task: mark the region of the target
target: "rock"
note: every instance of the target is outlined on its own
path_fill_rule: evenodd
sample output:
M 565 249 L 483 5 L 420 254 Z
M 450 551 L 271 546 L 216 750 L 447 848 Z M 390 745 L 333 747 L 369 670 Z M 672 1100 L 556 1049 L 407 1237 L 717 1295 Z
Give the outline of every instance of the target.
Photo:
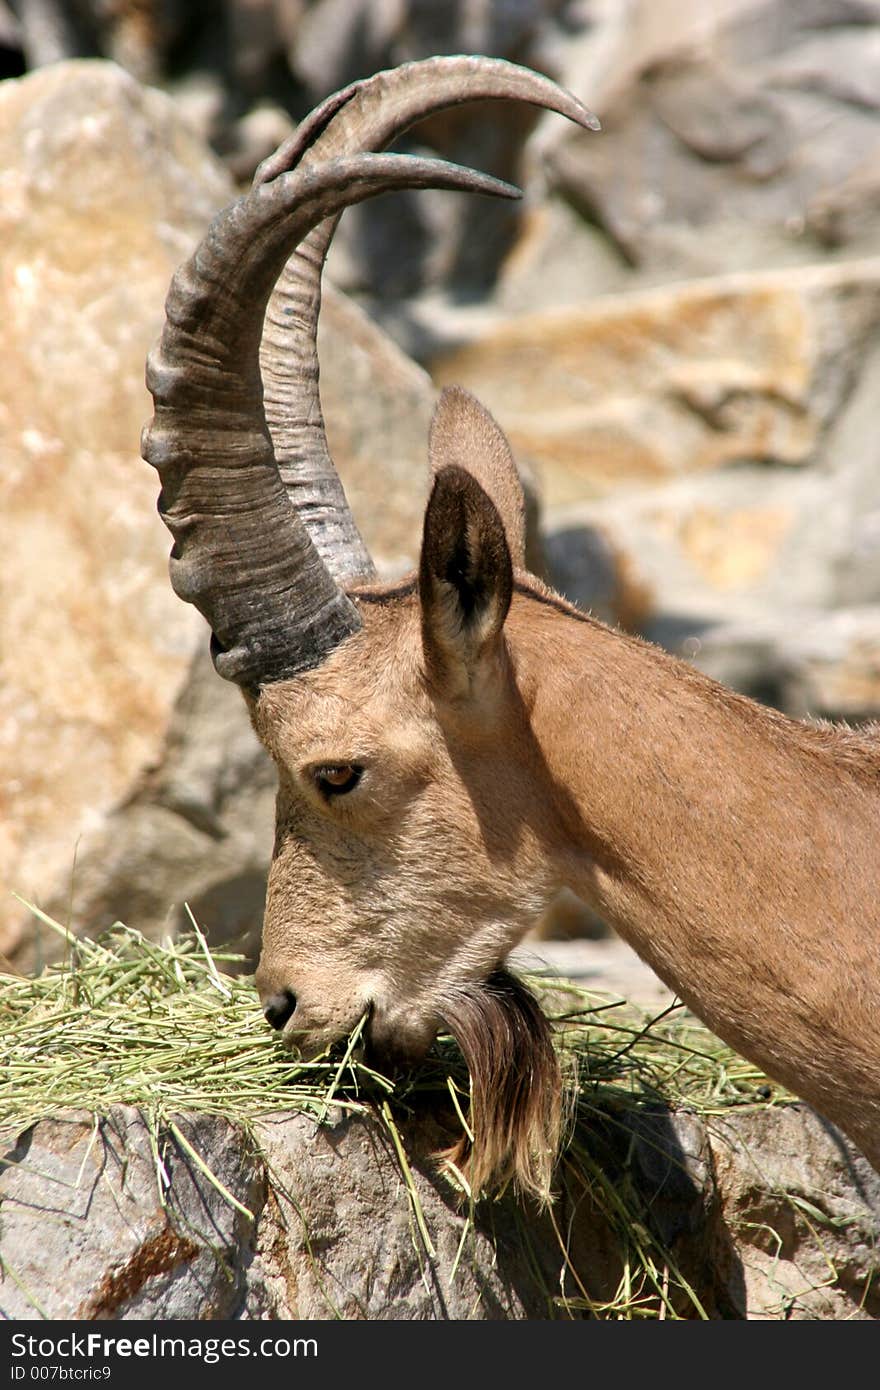
M 622 1000 L 640 1009 L 658 1014 L 674 1003 L 675 995 L 629 945 L 581 907 L 580 921 L 573 906 L 561 926 L 571 926 L 570 934 L 564 938 L 558 926 L 557 906 L 549 924 L 556 932 L 552 938 L 547 930 L 531 932 L 507 959 L 512 969 L 521 973 L 545 975 L 571 981 L 583 988 Z
M 0 0 L 0 49 L 10 52 L 20 47 L 21 43 L 20 25 L 16 17 L 12 12 L 5 0 Z
M 204 38 L 199 28 L 210 28 L 209 18 L 214 18 L 214 29 L 226 30 L 223 21 L 218 27 L 215 16 L 210 16 L 201 0 L 178 0 L 173 6 L 160 0 L 15 0 L 13 7 L 18 16 L 17 36 L 28 69 L 69 60 L 101 57 L 119 64 L 139 81 L 157 83 L 184 56 L 198 66 L 205 58 Z M 253 2 L 239 8 L 258 8 Z
M 651 590 L 639 577 L 632 558 L 623 550 L 614 546 L 602 529 L 572 515 L 572 525 L 565 525 L 563 512 L 547 532 L 544 543 L 545 564 L 554 586 L 571 600 L 600 620 L 612 626 L 618 625 L 632 632 L 643 631 L 654 612 L 655 601 Z
M 815 620 L 793 633 L 777 649 L 781 672 L 783 708 L 797 716 L 808 715 L 857 723 L 880 718 L 880 604 L 856 609 L 840 608 Z
M 452 301 L 478 299 L 491 290 L 505 255 L 515 242 L 523 220 L 522 204 L 497 199 L 461 198 L 430 192 L 396 194 L 350 210 L 343 221 L 327 266 L 340 287 L 361 297 L 372 314 L 412 351 L 411 340 L 394 318 L 394 301 L 433 291 Z M 437 5 L 431 0 L 396 0 L 378 5 L 371 0 L 325 0 L 306 15 L 296 46 L 294 69 L 316 98 L 352 79 L 395 65 L 440 54 L 479 53 L 511 60 L 554 76 L 551 45 L 547 41 L 558 15 L 567 10 L 570 28 L 582 27 L 583 20 L 560 0 L 467 0 L 455 5 Z M 423 150 L 519 184 L 524 176 L 523 149 L 540 116 L 536 109 L 522 104 L 487 102 L 448 109 L 419 124 L 394 147 Z
M 547 552 L 558 567 L 552 577 L 574 601 L 606 611 L 622 606 L 622 621 L 654 636 L 674 619 L 679 638 L 748 612 L 873 603 L 880 593 L 880 463 L 872 417 L 880 375 L 880 262 L 874 260 L 700 280 L 648 291 L 607 296 L 582 309 L 525 315 L 432 362 L 437 382 L 461 381 L 494 411 L 519 454 L 532 461 L 546 502 Z
M 633 276 L 601 230 L 583 219 L 560 196 L 547 196 L 542 193 L 536 179 L 527 179 L 526 207 L 515 242 L 501 264 L 491 303 L 501 319 L 558 309 L 570 309 L 573 303 L 588 304 L 598 296 L 630 289 Z M 451 346 L 442 342 L 436 329 L 433 343 L 425 334 L 428 345 L 419 356 L 421 360 Z
M 386 1131 L 377 1124 L 341 1116 L 320 1131 L 302 1117 L 285 1115 L 259 1125 L 259 1140 L 273 1176 L 274 1210 L 267 1209 L 258 1229 L 256 1251 L 249 1273 L 245 1316 L 263 1318 L 400 1320 L 515 1319 L 546 1316 L 546 1300 L 540 1278 L 553 1282 L 552 1230 L 546 1220 L 536 1222 L 535 1254 L 538 1278 L 516 1233 L 515 1211 L 506 1202 L 491 1220 L 479 1220 L 471 1237 L 463 1242 L 467 1214 L 457 1209 L 451 1189 L 435 1175 L 425 1153 L 431 1141 L 418 1125 L 405 1127 L 413 1181 L 434 1253 L 428 1251 L 401 1181 L 401 1171 Z
M 880 1217 L 880 1177 L 840 1134 L 805 1106 L 784 1106 L 765 1115 L 746 1109 L 712 1120 L 710 1138 L 722 1219 L 737 1260 L 728 1286 L 739 1315 L 757 1319 L 877 1318 L 880 1314 L 876 1285 L 878 1270 L 877 1239 Z
M 424 1120 L 404 1127 L 412 1174 L 434 1253 L 423 1244 L 387 1132 L 377 1123 L 332 1113 L 324 1127 L 297 1113 L 268 1119 L 255 1125 L 255 1146 L 220 1117 L 177 1119 L 176 1124 L 218 1181 L 212 1184 L 169 1130 L 160 1130 L 158 1154 L 164 1166 L 162 1201 L 147 1127 L 134 1110 L 116 1106 L 99 1126 L 79 1112 L 42 1122 L 22 1136 L 0 1166 L 0 1233 L 4 1255 L 0 1289 L 0 1315 L 7 1318 L 123 1319 L 382 1319 L 515 1318 L 547 1316 L 547 1288 L 558 1287 L 558 1248 L 548 1219 L 534 1221 L 534 1239 L 525 1245 L 511 1201 L 479 1217 L 470 1237 L 463 1241 L 467 1219 L 425 1155 L 438 1138 L 436 1125 Z M 581 1226 L 592 1233 L 592 1258 L 597 1274 L 611 1242 L 598 1221 L 584 1213 Z M 217 1182 L 254 1216 L 254 1222 L 223 1198 Z
M 425 1230 L 420 1230 L 389 1134 L 377 1122 L 332 1110 L 323 1126 L 300 1114 L 280 1114 L 255 1123 L 252 1141 L 221 1117 L 177 1117 L 184 1144 L 166 1124 L 153 1151 L 147 1125 L 135 1110 L 117 1105 L 99 1123 L 80 1111 L 42 1121 L 21 1135 L 0 1166 L 0 1234 L 4 1257 L 0 1288 L 0 1316 L 16 1319 L 511 1319 L 586 1316 L 593 1305 L 615 1298 L 624 1269 L 621 1237 L 579 1186 L 563 1183 L 552 1221 L 505 1198 L 477 1207 L 472 1228 L 427 1154 L 443 1137 L 437 1117 L 418 1113 L 399 1126 Z M 627 1208 L 668 1251 L 709 1317 L 875 1319 L 879 1313 L 876 1248 L 880 1227 L 880 1178 L 838 1133 L 801 1105 L 726 1110 L 705 1121 L 692 1112 L 647 1105 L 631 1110 L 595 1111 L 581 1141 L 591 1147 L 596 1183 L 626 1194 Z M 677 1311 L 693 1317 L 694 1307 L 671 1289 Z
M 127 795 L 102 815 L 94 808 L 96 824 L 81 836 L 72 881 L 47 876 L 40 902 L 51 917 L 71 923 L 73 931 L 93 936 L 121 919 L 154 939 L 190 927 L 190 911 L 216 947 L 227 946 L 255 962 L 258 952 L 267 873 L 273 840 L 277 779 L 274 767 L 254 735 L 237 688 L 217 676 L 210 659 L 206 631 L 200 634 L 185 682 L 170 715 L 164 748 L 153 765 L 138 772 Z M 18 968 L 28 971 L 59 954 L 59 943 L 36 923 L 23 928 L 14 956 Z
M 858 723 L 880 718 L 880 605 L 868 605 L 858 608 L 841 608 L 825 613 L 805 610 L 796 619 L 767 616 L 709 627 L 699 637 L 690 637 L 684 649 L 696 666 L 721 682 L 773 705 L 795 717 L 814 717 Z
M 607 492 L 629 482 L 655 482 L 751 462 L 799 467 L 814 461 L 824 434 L 841 410 L 880 318 L 880 262 L 874 260 L 837 267 L 816 266 L 785 272 L 732 276 L 601 298 L 585 308 L 526 315 L 501 326 L 458 351 L 442 355 L 430 364 L 433 378 L 442 384 L 456 379 L 471 387 L 498 416 L 515 446 L 540 464 L 550 505 L 592 491 Z
M 13 951 L 22 917 L 10 919 L 10 887 L 27 896 L 44 894 L 48 883 L 70 875 L 78 838 L 158 753 L 200 620 L 174 598 L 167 580 L 168 538 L 155 512 L 156 478 L 139 458 L 139 433 L 151 410 L 143 380 L 145 352 L 158 333 L 170 275 L 231 188 L 220 166 L 180 121 L 171 102 L 107 63 L 58 64 L 0 87 L 0 351 L 6 364 L 0 435 L 5 497 L 0 529 L 0 583 L 4 595 L 0 620 L 0 707 L 3 915 L 0 950 Z
M 525 939 L 526 949 L 532 943 L 568 942 L 572 940 L 598 940 L 607 934 L 608 928 L 593 910 L 569 889 L 563 887 L 549 904 Z M 516 952 L 510 958 L 515 960 Z
M 226 133 L 218 138 L 224 161 L 234 179 L 246 188 L 250 183 L 258 166 L 292 135 L 296 125 L 284 110 L 275 104 L 262 103 L 253 107 Z M 206 104 L 205 115 L 210 119 L 210 105 Z M 206 135 L 213 128 L 205 121 Z M 180 95 L 176 92 L 176 100 L 180 103 Z
M 319 329 L 318 346 L 321 369 L 321 393 L 329 443 L 359 528 L 379 568 L 389 576 L 400 574 L 416 565 L 429 482 L 426 441 L 437 393 L 425 371 L 407 358 L 356 304 L 328 288 L 324 294 Z
M 427 458 L 428 433 L 437 393 L 427 373 L 404 354 L 351 299 L 325 286 L 317 343 L 321 365 L 321 396 L 330 445 L 354 515 L 380 571 L 390 578 L 416 567 L 430 479 Z M 540 530 L 540 491 L 526 459 L 518 462 L 526 496 L 527 558 L 532 570 L 542 575 L 546 564 Z
M 0 1316 L 9 1319 L 109 1320 L 114 1319 L 223 1319 L 233 1315 L 244 1294 L 244 1256 L 252 1241 L 253 1222 L 208 1180 L 170 1130 L 160 1130 L 154 1153 L 147 1124 L 134 1108 L 117 1106 L 100 1123 L 82 1111 L 44 1121 L 24 1134 L 0 1164 L 0 1234 L 4 1255 L 0 1292 Z M 220 1118 L 205 1117 L 177 1123 L 186 1140 L 241 1207 L 258 1213 L 265 1199 L 265 1171 L 242 1136 Z
M 880 62 L 880 9 L 873 0 L 816 0 L 793 7 L 784 0 L 737 0 L 714 6 L 633 0 L 625 16 L 612 17 L 600 5 L 601 23 L 569 57 L 564 70 L 570 81 L 593 80 L 591 98 L 603 120 L 604 138 L 595 142 L 565 131 L 542 143 L 550 184 L 609 234 L 628 263 L 652 274 L 696 275 L 813 260 L 819 243 L 832 244 L 852 254 L 867 254 L 877 242 L 878 204 L 872 173 L 880 146 L 877 73 Z M 604 59 L 604 80 L 594 60 L 599 52 Z

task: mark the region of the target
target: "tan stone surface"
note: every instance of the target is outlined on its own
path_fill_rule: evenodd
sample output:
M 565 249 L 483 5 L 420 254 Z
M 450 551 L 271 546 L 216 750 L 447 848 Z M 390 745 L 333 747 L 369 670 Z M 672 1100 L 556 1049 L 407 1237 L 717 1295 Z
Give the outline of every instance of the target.
M 488 332 L 470 345 L 439 357 L 430 366 L 438 384 L 457 381 L 471 388 L 498 417 L 516 449 L 536 462 L 548 505 L 562 504 L 635 482 L 656 483 L 749 460 L 798 467 L 813 463 L 826 430 L 844 400 L 860 345 L 880 320 L 880 262 L 871 260 L 835 267 L 817 267 L 723 277 L 601 298 L 583 308 L 528 314 Z
M 671 1005 L 676 996 L 635 953 L 628 944 L 613 934 L 601 939 L 544 940 L 532 932 L 511 955 L 510 962 L 517 970 L 529 973 L 546 974 L 572 980 L 582 987 L 598 994 L 625 1000 L 641 1009 L 659 1012 Z
M 788 686 L 787 703 L 795 714 L 817 714 L 831 718 L 853 720 L 876 719 L 880 706 L 880 604 L 840 610 L 800 626 L 779 642 L 780 664 Z
M 139 458 L 139 432 L 151 409 L 143 381 L 145 352 L 161 327 L 163 301 L 170 275 L 216 207 L 229 197 L 228 177 L 191 134 L 165 96 L 142 88 L 112 64 L 83 63 L 56 65 L 0 88 L 0 464 L 5 493 L 0 526 L 0 844 L 0 950 L 10 947 L 11 888 L 26 895 L 40 890 L 50 873 L 70 871 L 79 834 L 124 791 L 134 772 L 158 753 L 172 700 L 185 669 L 198 617 L 175 600 L 167 582 L 168 539 L 156 513 L 156 476 Z

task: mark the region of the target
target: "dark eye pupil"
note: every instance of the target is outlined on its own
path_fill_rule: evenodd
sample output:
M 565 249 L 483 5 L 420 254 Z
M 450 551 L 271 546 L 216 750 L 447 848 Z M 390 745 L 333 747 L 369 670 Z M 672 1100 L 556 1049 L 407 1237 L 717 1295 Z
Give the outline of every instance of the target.
M 317 770 L 316 779 L 321 790 L 328 794 L 336 794 L 349 791 L 356 785 L 360 778 L 361 769 L 352 765 L 344 765 L 334 766 L 323 766 Z

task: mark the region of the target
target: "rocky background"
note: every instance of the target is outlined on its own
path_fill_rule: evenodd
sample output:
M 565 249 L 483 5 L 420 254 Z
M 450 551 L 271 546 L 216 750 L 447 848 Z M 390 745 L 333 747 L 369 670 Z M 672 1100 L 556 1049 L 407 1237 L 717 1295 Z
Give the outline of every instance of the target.
M 482 51 L 527 63 L 562 80 L 602 117 L 602 135 L 575 133 L 560 119 L 497 107 L 466 108 L 424 124 L 409 141 L 520 182 L 526 198 L 515 207 L 433 193 L 389 198 L 345 214 L 331 258 L 320 340 L 324 402 L 333 449 L 361 528 L 383 572 L 397 575 L 415 560 L 426 487 L 426 429 L 439 384 L 456 379 L 475 389 L 510 433 L 530 489 L 532 563 L 568 596 L 790 714 L 864 720 L 880 714 L 880 330 L 880 0 L 116 0 L 0 0 L 0 950 L 15 969 L 31 970 L 56 949 L 13 891 L 85 934 L 121 918 L 155 937 L 184 924 L 186 902 L 212 940 L 256 947 L 272 833 L 274 774 L 251 734 L 238 693 L 213 674 L 202 619 L 173 597 L 167 577 L 168 535 L 156 516 L 156 475 L 139 459 L 139 430 L 152 411 L 142 377 L 172 271 L 261 160 L 319 98 L 360 74 L 438 52 Z M 120 1109 L 100 1122 L 70 1114 L 28 1130 L 0 1168 L 4 1255 L 18 1278 L 2 1280 L 0 1316 L 52 1318 L 547 1317 L 534 1269 L 577 1308 L 546 1219 L 525 1251 L 511 1204 L 482 1217 L 452 1278 L 463 1227 L 413 1143 L 413 1170 L 439 1253 L 427 1273 L 400 1196 L 399 1170 L 369 1128 L 340 1119 L 318 1133 L 298 1115 L 260 1127 L 260 1152 L 221 1119 L 180 1123 L 252 1221 L 225 1202 L 166 1135 L 172 1198 L 160 1208 L 143 1119 Z M 740 1112 L 707 1127 L 685 1112 L 626 1138 L 626 1171 L 712 1317 L 875 1317 L 880 1190 L 863 1160 L 803 1106 Z M 565 970 L 662 1006 L 668 996 L 607 941 L 558 943 Z M 620 1280 L 620 1249 L 585 1203 L 560 1215 L 600 1298 Z M 576 900 L 564 901 L 538 927 L 545 934 L 596 932 Z
M 560 79 L 601 115 L 602 135 L 573 131 L 562 119 L 488 104 L 440 116 L 410 134 L 410 142 L 516 180 L 526 191 L 520 206 L 434 193 L 391 197 L 346 213 L 331 256 L 321 333 L 322 385 L 331 440 L 357 519 L 385 574 L 398 574 L 415 560 L 426 479 L 425 432 L 438 385 L 456 379 L 478 392 L 508 431 L 531 488 L 533 562 L 562 591 L 608 620 L 650 637 L 739 689 L 797 715 L 866 720 L 880 711 L 880 268 L 880 2 L 873 0 L 201 0 L 0 0 L 0 471 L 5 491 L 0 517 L 0 952 L 25 969 L 53 950 L 13 891 L 88 934 L 120 917 L 152 935 L 176 928 L 189 905 L 212 940 L 255 946 L 272 829 L 273 774 L 251 735 L 237 692 L 213 676 L 200 617 L 173 597 L 167 578 L 168 536 L 155 515 L 156 476 L 138 457 L 139 432 L 152 407 L 143 385 L 143 357 L 160 329 L 166 284 L 215 211 L 247 183 L 257 163 L 323 95 L 362 73 L 436 52 L 483 51 L 530 64 Z M 570 901 L 543 923 L 544 933 L 595 929 Z

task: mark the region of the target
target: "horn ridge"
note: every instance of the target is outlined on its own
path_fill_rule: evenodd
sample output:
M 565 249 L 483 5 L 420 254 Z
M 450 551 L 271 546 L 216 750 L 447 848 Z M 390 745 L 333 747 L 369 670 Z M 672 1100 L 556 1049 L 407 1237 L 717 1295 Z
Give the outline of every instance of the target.
M 305 517 L 315 544 L 340 582 L 371 579 L 376 572 L 356 527 L 329 450 L 320 399 L 317 333 L 323 264 L 338 220 L 332 217 L 311 232 L 289 259 L 273 292 L 265 319 L 261 357 L 267 423 L 274 445 L 279 468 L 293 506 Z M 255 172 L 254 187 L 270 184 L 290 170 L 341 155 L 382 149 L 417 122 L 444 108 L 475 100 L 502 99 L 526 101 L 564 115 L 588 129 L 599 129 L 599 121 L 578 99 L 543 75 L 503 60 L 474 55 L 455 55 L 410 62 L 354 82 L 321 103 Z
M 252 191 L 217 216 L 193 256 L 174 276 L 166 304 L 166 323 L 160 342 L 147 361 L 147 384 L 154 397 L 155 415 L 143 438 L 143 455 L 161 472 L 160 512 L 176 539 L 170 567 L 173 586 L 183 599 L 194 602 L 212 627 L 217 671 L 251 690 L 313 666 L 361 625 L 356 606 L 343 594 L 290 502 L 277 466 L 264 411 L 259 356 L 263 319 L 271 290 L 292 248 L 317 224 L 351 204 L 394 188 L 431 186 L 518 196 L 512 186 L 452 164 L 400 155 L 362 154 L 298 169 Z
M 317 161 L 338 153 L 381 149 L 419 121 L 445 108 L 473 101 L 498 99 L 523 101 L 562 114 L 586 129 L 599 131 L 599 120 L 576 96 L 544 75 L 506 60 L 476 55 L 452 55 L 408 62 L 353 83 L 327 99 L 301 122 L 294 133 L 256 169 L 254 185 L 262 185 L 304 162 Z

